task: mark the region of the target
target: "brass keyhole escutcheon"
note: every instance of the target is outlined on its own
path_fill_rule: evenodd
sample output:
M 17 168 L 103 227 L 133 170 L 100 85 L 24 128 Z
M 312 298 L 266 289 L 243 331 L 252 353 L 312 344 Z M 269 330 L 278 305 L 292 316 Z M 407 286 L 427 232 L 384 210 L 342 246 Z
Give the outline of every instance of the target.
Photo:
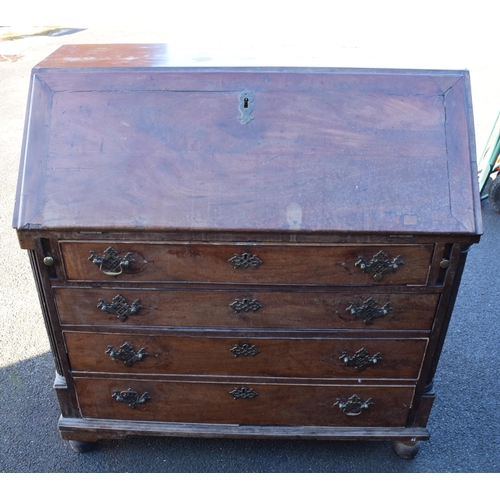
M 228 258 L 228 262 L 232 264 L 235 269 L 241 268 L 246 269 L 250 267 L 256 270 L 263 262 L 256 254 L 252 255 L 249 253 L 245 252 L 240 255 L 235 253 L 234 256 L 229 259 Z
M 241 114 L 238 118 L 243 125 L 247 124 L 255 118 L 252 114 L 254 107 L 254 96 L 252 92 L 245 91 L 247 92 L 242 92 L 239 96 L 239 104 L 238 108 Z

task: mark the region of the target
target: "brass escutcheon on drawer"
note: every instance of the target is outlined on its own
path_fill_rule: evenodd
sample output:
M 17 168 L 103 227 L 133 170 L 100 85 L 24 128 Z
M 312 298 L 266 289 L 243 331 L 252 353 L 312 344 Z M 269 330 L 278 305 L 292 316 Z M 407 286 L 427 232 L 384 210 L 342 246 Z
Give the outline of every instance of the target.
M 263 306 L 255 299 L 251 299 L 245 298 L 243 299 L 235 299 L 230 305 L 234 312 L 236 313 L 253 311 L 254 313 L 260 310 Z
M 228 262 L 232 264 L 235 269 L 241 268 L 246 269 L 249 267 L 256 269 L 264 262 L 256 255 L 252 255 L 246 251 L 241 254 L 234 253 L 234 256 L 229 259 L 228 258 Z
M 241 344 L 237 344 L 232 348 L 230 350 L 234 355 L 235 357 L 242 356 L 246 357 L 249 356 L 255 357 L 256 355 L 260 353 L 260 351 L 255 345 L 251 345 L 246 342 L 245 342 Z
M 233 389 L 233 390 L 228 393 L 235 399 L 252 399 L 258 396 L 258 394 L 254 389 L 245 387 L 246 386 L 241 386 L 243 387 Z

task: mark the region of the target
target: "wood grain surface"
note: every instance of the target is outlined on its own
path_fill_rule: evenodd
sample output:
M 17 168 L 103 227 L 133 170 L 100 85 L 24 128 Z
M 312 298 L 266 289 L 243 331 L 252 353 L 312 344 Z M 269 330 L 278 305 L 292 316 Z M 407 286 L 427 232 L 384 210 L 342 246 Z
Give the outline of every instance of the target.
M 66 273 L 69 280 L 110 281 L 175 281 L 218 283 L 258 283 L 328 285 L 344 284 L 348 285 L 403 284 L 426 285 L 434 245 L 381 246 L 369 245 L 344 246 L 294 245 L 258 245 L 249 243 L 237 245 L 195 244 L 152 244 L 136 242 L 75 242 L 67 241 L 60 244 Z M 119 252 L 121 258 L 130 253 L 135 262 L 123 269 L 123 273 L 117 276 L 108 276 L 89 260 L 91 250 L 102 256 L 105 250 L 110 246 Z M 389 262 L 400 256 L 403 263 L 394 271 L 383 275 L 379 281 L 374 280 L 374 273 L 365 273 L 356 264 L 362 257 L 368 264 L 378 252 L 384 252 Z M 261 262 L 255 267 L 249 265 L 245 268 L 241 266 L 235 268 L 230 259 L 236 255 L 240 257 L 245 253 L 249 256 L 257 256 Z
M 222 290 L 173 290 L 74 288 L 55 288 L 55 295 L 61 323 L 65 325 L 112 325 L 136 327 L 144 326 L 167 327 L 268 328 L 291 328 L 300 330 L 345 328 L 352 329 L 388 329 L 429 330 L 432 325 L 439 297 L 438 293 L 418 294 L 388 294 L 372 293 L 360 295 L 355 289 L 348 293 L 290 291 L 286 292 L 252 291 L 252 293 Z M 385 316 L 374 319 L 372 324 L 366 324 L 363 319 L 356 318 L 347 308 L 353 303 L 359 307 L 371 296 L 377 301 L 380 308 L 389 302 L 393 310 Z M 109 305 L 119 293 L 130 305 L 137 299 L 143 307 L 134 315 L 121 322 L 115 314 L 108 314 L 96 306 L 104 299 Z M 258 301 L 261 307 L 258 311 L 236 312 L 231 306 L 236 300 L 241 301 Z
M 295 425 L 404 426 L 411 405 L 414 389 L 410 386 L 385 386 L 363 387 L 355 386 L 270 384 L 247 384 L 242 387 L 254 390 L 258 395 L 251 399 L 234 399 L 230 392 L 242 386 L 234 383 L 212 383 L 160 382 L 152 380 L 126 380 L 75 378 L 79 403 L 83 417 L 94 418 L 136 420 L 156 420 L 166 422 L 212 422 L 251 425 Z M 339 397 L 345 402 L 355 394 L 365 401 L 371 398 L 374 404 L 356 416 L 348 416 L 334 405 Z M 125 391 L 131 388 L 141 395 L 147 392 L 151 399 L 133 409 L 113 399 L 113 391 Z
M 468 74 L 462 71 L 416 71 L 277 68 L 219 68 L 205 69 L 157 67 L 159 46 L 136 48 L 138 59 L 131 63 L 124 62 L 124 46 L 98 50 L 103 59 L 81 71 L 71 71 L 65 60 L 81 61 L 87 47 L 67 49 L 34 70 L 30 110 L 14 226 L 20 228 L 97 228 L 104 219 L 108 229 L 131 230 L 154 229 L 284 231 L 327 231 L 412 233 L 480 233 L 476 181 L 471 171 L 473 136 L 467 117 L 470 105 Z M 252 121 L 242 124 L 240 102 L 244 92 L 252 94 Z M 123 65 L 119 72 L 111 61 L 115 56 Z
M 196 336 L 169 336 L 154 334 L 113 334 L 85 332 L 65 332 L 64 337 L 73 371 L 140 374 L 148 373 L 153 374 L 235 375 L 282 377 L 375 379 L 380 378 L 417 379 L 427 344 L 427 339 L 372 339 L 354 338 L 330 339 L 313 337 L 299 338 L 244 338 L 210 335 Z M 113 360 L 106 352 L 111 345 L 116 351 L 126 342 L 137 352 L 143 348 L 147 354 L 129 367 L 121 360 Z M 370 356 L 380 354 L 380 360 L 360 372 L 352 366 L 348 366 L 342 358 L 345 350 L 351 358 L 361 349 L 367 350 Z M 252 354 L 234 354 L 242 351 L 245 344 Z

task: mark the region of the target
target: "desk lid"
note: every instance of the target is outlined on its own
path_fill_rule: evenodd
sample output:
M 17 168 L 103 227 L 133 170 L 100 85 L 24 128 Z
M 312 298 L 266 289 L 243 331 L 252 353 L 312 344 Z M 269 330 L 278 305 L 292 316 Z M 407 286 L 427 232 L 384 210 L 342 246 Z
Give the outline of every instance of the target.
M 33 69 L 14 222 L 16 229 L 134 230 L 315 231 L 480 234 L 481 227 L 468 71 L 429 71 L 316 68 L 244 68 L 170 67 L 163 56 L 166 47 L 157 45 L 64 46 Z

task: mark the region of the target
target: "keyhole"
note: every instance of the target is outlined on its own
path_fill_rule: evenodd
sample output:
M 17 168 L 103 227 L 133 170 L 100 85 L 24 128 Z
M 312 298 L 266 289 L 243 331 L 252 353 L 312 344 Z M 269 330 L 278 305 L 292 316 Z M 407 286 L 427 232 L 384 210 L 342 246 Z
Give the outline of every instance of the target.
M 253 93 L 247 91 L 243 91 L 238 97 L 238 109 L 242 115 L 238 117 L 242 124 L 247 124 L 255 118 L 252 116 L 250 116 L 253 111 L 254 104 L 253 101 L 254 97 Z

